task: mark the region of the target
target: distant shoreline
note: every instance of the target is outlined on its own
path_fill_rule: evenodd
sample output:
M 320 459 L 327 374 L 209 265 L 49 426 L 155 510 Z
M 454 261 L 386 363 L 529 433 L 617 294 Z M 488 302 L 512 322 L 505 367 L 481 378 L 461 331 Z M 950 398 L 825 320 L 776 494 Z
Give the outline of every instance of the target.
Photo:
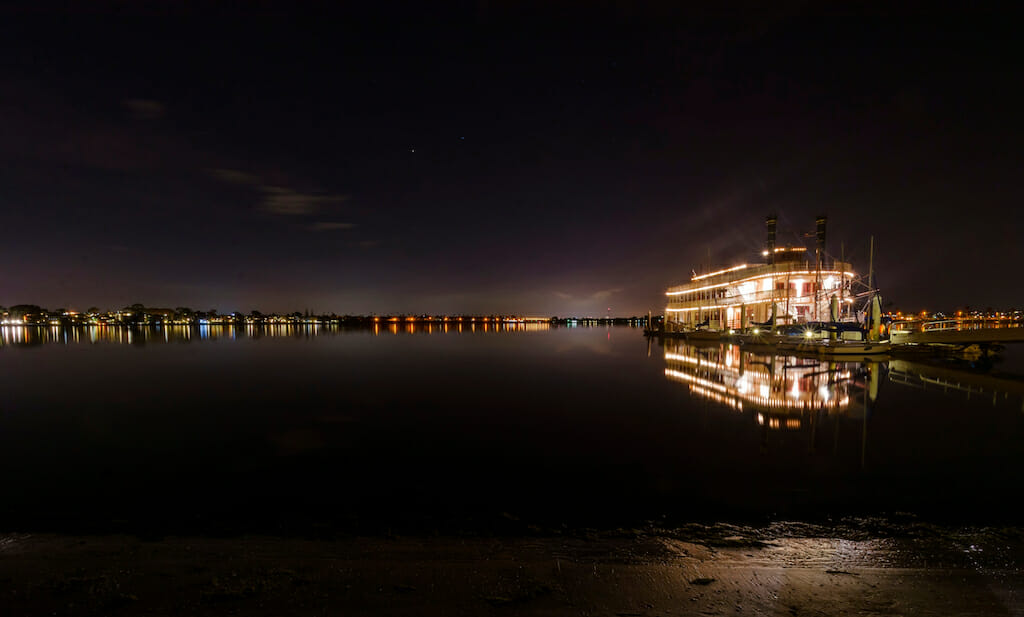
M 554 317 L 548 318 L 484 316 L 435 317 L 425 316 L 388 315 L 384 316 L 270 316 L 255 318 L 246 317 L 242 318 L 220 317 L 183 320 L 133 321 L 81 321 L 57 319 L 48 321 L 23 321 L 5 320 L 0 326 L 43 328 L 59 327 L 76 328 L 106 327 L 133 328 L 235 326 L 330 325 L 371 327 L 375 325 L 406 324 L 461 325 L 472 324 L 510 325 L 523 324 L 579 325 L 621 325 L 642 326 L 647 324 L 647 317 Z

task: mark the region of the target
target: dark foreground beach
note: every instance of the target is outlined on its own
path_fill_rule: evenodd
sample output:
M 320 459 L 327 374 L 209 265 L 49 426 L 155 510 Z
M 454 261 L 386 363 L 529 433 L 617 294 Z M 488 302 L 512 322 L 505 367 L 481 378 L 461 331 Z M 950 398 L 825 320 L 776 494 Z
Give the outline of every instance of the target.
M 1024 615 L 1024 576 L 1018 566 L 1024 561 L 1024 533 L 1018 528 L 949 528 L 910 522 L 859 520 L 830 526 L 781 524 L 758 528 L 723 525 L 565 532 L 543 531 L 517 536 L 388 536 L 319 539 L 276 537 L 168 537 L 148 540 L 131 536 L 27 534 L 0 534 L 0 615 L 607 615 L 611 616 L 716 615 Z

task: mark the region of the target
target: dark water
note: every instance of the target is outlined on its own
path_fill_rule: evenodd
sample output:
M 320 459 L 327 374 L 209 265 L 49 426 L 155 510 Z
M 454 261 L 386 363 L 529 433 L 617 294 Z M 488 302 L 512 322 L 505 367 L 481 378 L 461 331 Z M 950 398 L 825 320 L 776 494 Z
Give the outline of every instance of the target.
M 818 520 L 834 517 L 908 513 L 931 521 L 1016 523 L 1016 492 L 1024 465 L 1024 372 L 1013 349 L 998 363 L 942 362 L 822 363 L 816 360 L 753 353 L 727 345 L 692 347 L 673 341 L 649 341 L 632 328 L 447 328 L 347 331 L 308 328 L 121 330 L 7 330 L 0 339 L 0 527 L 11 529 L 118 529 L 264 531 L 299 529 L 470 529 L 497 525 L 616 526 L 646 522 Z

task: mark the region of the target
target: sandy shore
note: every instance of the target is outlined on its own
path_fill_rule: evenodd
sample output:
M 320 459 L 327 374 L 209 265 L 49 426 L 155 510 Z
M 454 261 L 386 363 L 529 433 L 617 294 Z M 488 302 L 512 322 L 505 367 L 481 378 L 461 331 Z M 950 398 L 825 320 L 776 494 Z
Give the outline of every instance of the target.
M 616 533 L 526 537 L 358 537 L 324 540 L 260 537 L 226 538 L 171 537 L 153 541 L 124 536 L 0 535 L 0 615 L 39 615 L 605 615 L 614 616 L 709 615 L 1024 615 L 1024 576 L 1019 568 L 1019 533 L 927 534 L 901 539 L 832 537 L 789 533 L 770 539 L 718 530 L 697 542 L 688 534 L 619 529 Z

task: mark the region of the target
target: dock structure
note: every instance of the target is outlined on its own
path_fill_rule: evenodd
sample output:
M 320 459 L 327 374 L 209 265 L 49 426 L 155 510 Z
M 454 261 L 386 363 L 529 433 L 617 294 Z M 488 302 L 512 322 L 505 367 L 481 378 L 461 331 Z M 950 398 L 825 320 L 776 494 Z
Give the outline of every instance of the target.
M 893 332 L 893 342 L 912 344 L 963 345 L 980 345 L 1024 342 L 1024 327 L 1008 327 L 1006 328 L 978 328 L 959 330 L 949 329 L 934 331 L 912 331 L 904 333 Z

